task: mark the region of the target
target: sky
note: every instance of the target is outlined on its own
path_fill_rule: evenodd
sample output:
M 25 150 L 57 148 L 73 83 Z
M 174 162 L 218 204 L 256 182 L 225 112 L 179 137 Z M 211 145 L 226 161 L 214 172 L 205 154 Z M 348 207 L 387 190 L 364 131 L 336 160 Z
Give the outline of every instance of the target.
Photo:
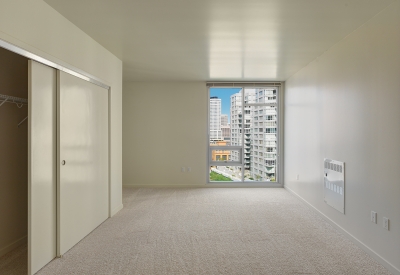
M 221 99 L 221 114 L 227 114 L 228 116 L 229 124 L 230 122 L 230 96 L 233 94 L 237 93 L 242 89 L 240 88 L 210 88 L 210 97 L 216 96 Z

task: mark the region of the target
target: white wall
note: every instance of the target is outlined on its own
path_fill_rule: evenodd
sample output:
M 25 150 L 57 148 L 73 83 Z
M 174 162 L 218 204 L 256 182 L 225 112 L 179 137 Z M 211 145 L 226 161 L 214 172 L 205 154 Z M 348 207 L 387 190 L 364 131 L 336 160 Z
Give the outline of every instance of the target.
M 363 244 L 365 249 L 374 255 L 395 273 L 400 275 L 400 119 L 400 1 L 396 1 L 390 6 L 286 81 L 285 110 L 285 186 L 294 192 Z M 324 203 L 323 196 L 323 157 L 346 162 L 346 177 L 345 216 Z M 370 223 L 370 213 L 372 209 L 378 213 L 378 224 Z M 383 230 L 382 217 L 390 218 L 390 231 Z
M 207 105 L 208 95 L 206 86 L 204 82 L 169 82 L 165 83 L 157 82 L 134 82 L 124 83 L 123 104 L 123 185 L 150 186 L 204 186 L 207 180 L 206 158 L 207 154 Z M 181 173 L 181 166 L 193 168 L 191 172 Z
M 122 101 L 122 62 L 103 47 L 44 2 L 40 0 L 31 1 L 15 0 L 11 1 L 0 0 L 0 38 L 36 54 L 62 65 L 69 64 L 101 79 L 112 88 L 111 103 L 111 206 L 114 212 L 122 207 Z
M 28 202 L 28 124 L 26 120 L 20 127 L 16 127 L 28 114 L 28 106 L 24 105 L 22 108 L 18 108 L 16 104 L 6 103 L 0 106 L 0 213 L 0 256 L 8 252 L 19 245 L 26 243 L 26 239 L 28 228 L 27 206 Z M 28 63 L 27 59 L 0 48 L 0 94 L 3 94 L 28 99 Z

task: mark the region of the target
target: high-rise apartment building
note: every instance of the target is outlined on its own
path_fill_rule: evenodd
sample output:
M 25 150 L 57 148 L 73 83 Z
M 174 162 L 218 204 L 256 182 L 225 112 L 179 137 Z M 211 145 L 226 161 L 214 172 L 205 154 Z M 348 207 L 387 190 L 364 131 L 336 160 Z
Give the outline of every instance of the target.
M 265 181 L 274 181 L 276 177 L 277 147 L 277 106 L 252 106 L 252 119 L 253 123 L 251 141 L 252 139 L 251 154 L 251 174 L 254 180 Z M 256 89 L 255 93 L 256 99 L 256 103 L 277 103 L 276 90 L 271 88 L 269 89 Z
M 221 121 L 221 101 L 222 100 L 217 97 L 210 97 L 210 125 L 209 123 L 210 130 L 209 128 L 210 134 L 210 141 L 215 140 L 222 140 Z
M 223 140 L 227 141 L 229 143 L 226 145 L 230 145 L 230 137 L 231 135 L 230 126 L 228 122 L 228 115 L 226 114 L 221 114 L 221 126 L 222 136 Z
M 245 89 L 244 94 L 244 102 L 242 99 L 242 92 L 231 95 L 231 145 L 236 146 L 244 144 L 243 149 L 243 157 L 245 172 L 245 178 L 249 178 L 260 181 L 274 180 L 276 176 L 276 156 L 277 106 L 246 106 L 246 104 L 261 103 L 276 103 L 276 90 L 272 88 L 266 88 L 262 89 Z M 239 160 L 239 153 L 232 150 L 231 160 Z M 243 110 L 242 108 L 243 101 L 245 105 Z M 248 171 L 248 177 L 246 177 L 246 171 Z
M 221 126 L 228 126 L 228 115 L 226 114 L 221 114 Z
M 230 100 L 231 100 L 230 105 L 230 115 L 231 121 L 230 125 L 231 127 L 231 145 L 233 146 L 237 146 L 242 144 L 242 138 L 241 133 L 242 129 L 242 95 L 241 93 L 238 93 L 231 95 Z M 240 156 L 238 152 L 236 151 L 232 151 L 231 156 L 232 161 L 238 161 Z
M 251 145 L 251 119 L 252 121 L 251 112 L 251 106 L 244 106 L 244 114 L 243 116 L 242 103 L 242 92 L 231 95 L 231 124 L 230 122 L 231 130 L 231 145 L 235 146 L 244 144 L 244 150 L 243 154 L 244 158 L 244 168 L 250 171 Z M 245 89 L 245 103 L 255 103 L 255 94 L 254 89 Z M 232 152 L 231 156 L 232 160 L 238 160 L 239 156 L 239 152 Z M 244 135 L 242 135 L 242 128 L 244 131 Z
M 225 125 L 227 126 L 222 125 L 221 128 L 223 140 L 228 142 L 227 145 L 230 145 L 231 132 L 230 125 Z
M 252 127 L 253 123 L 252 112 L 252 106 L 246 106 L 245 104 L 244 109 L 244 153 L 243 151 L 244 159 L 244 168 L 251 171 L 250 169 L 251 167 L 251 160 L 252 138 Z M 244 93 L 245 93 L 244 103 L 247 104 L 255 103 L 256 95 L 255 89 L 245 89 Z

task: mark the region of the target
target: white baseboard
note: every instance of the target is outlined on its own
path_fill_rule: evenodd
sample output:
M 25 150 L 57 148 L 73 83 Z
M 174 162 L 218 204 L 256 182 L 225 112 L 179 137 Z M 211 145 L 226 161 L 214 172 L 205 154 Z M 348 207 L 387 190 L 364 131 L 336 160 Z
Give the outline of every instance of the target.
M 111 211 L 111 217 L 112 217 L 116 214 L 121 210 L 123 209 L 123 204 L 121 204 L 121 205 Z
M 21 238 L 2 248 L 0 248 L 0 257 L 4 255 L 18 247 L 26 243 L 27 243 L 27 236 L 25 236 Z
M 312 205 L 291 189 L 286 186 L 283 187 L 292 194 L 294 195 L 319 214 L 323 218 L 333 226 L 341 232 L 342 232 L 344 236 L 355 244 L 386 268 L 392 273 L 395 275 L 400 275 L 400 269 L 397 268 L 389 262 L 382 257 L 376 252 L 359 240 L 347 231 L 332 220 L 327 216 Z

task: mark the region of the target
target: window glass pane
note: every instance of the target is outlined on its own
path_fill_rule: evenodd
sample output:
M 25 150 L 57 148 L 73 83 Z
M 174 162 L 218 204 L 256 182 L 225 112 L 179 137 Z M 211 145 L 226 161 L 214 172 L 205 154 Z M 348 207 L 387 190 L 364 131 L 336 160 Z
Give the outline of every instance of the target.
M 241 88 L 210 88 L 209 112 L 210 110 L 209 119 L 209 129 L 210 145 L 216 142 L 225 141 L 227 146 L 231 145 L 231 134 L 232 132 L 231 125 L 233 121 L 236 125 L 243 122 L 242 121 L 241 107 L 235 108 L 233 112 L 231 112 L 231 105 L 235 106 L 240 104 L 240 107 L 242 102 L 241 95 Z M 239 131 L 235 132 L 235 139 L 239 139 Z M 234 130 L 238 130 L 237 128 Z
M 220 146 L 218 149 L 214 149 L 211 147 L 215 146 L 211 144 L 210 153 L 211 151 L 211 161 L 214 162 L 229 162 L 236 161 L 241 158 L 240 154 L 240 150 L 229 150 L 230 147 L 226 147 L 226 149 L 222 147 L 223 148 L 222 150 Z
M 234 181 L 241 181 L 243 178 L 245 182 L 259 181 L 260 182 L 277 182 L 277 123 L 278 119 L 277 88 L 272 87 L 264 88 L 245 88 L 243 90 L 239 88 L 210 88 L 210 160 L 212 165 L 216 165 L 216 161 L 226 165 L 220 166 L 210 166 L 210 172 L 220 173 Z M 211 146 L 239 146 L 242 150 L 228 149 L 230 148 L 213 150 Z M 229 128 L 229 132 L 223 133 L 223 127 Z M 219 181 L 213 180 L 210 173 L 210 181 Z M 231 166 L 227 166 L 231 162 Z

